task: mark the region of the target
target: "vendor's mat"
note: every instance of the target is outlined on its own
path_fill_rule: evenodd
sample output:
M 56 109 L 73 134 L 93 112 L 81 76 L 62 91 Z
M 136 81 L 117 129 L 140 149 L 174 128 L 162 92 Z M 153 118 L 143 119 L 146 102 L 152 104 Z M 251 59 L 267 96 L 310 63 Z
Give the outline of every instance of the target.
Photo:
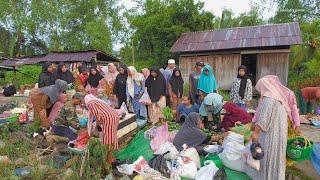
M 150 146 L 150 140 L 144 138 L 144 131 L 141 131 L 136 134 L 136 135 L 128 145 L 123 149 L 115 153 L 115 157 L 120 160 L 122 161 L 126 160 L 130 160 L 132 162 L 136 161 L 140 156 L 143 156 L 144 159 L 148 161 L 153 158 L 153 152 Z

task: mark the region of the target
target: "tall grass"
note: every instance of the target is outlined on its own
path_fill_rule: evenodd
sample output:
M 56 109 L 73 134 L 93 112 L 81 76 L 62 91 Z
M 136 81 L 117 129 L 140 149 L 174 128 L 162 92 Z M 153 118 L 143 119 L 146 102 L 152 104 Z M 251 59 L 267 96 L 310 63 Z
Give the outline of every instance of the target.
M 33 84 L 37 82 L 38 80 L 39 75 L 41 71 L 41 66 L 39 65 L 23 65 L 25 66 L 21 66 L 17 69 L 20 71 L 15 73 L 12 71 L 6 71 L 5 74 L 5 79 L 0 79 L 0 86 L 3 86 L 9 83 L 12 83 L 17 87 L 21 86 L 19 85 L 29 84 Z

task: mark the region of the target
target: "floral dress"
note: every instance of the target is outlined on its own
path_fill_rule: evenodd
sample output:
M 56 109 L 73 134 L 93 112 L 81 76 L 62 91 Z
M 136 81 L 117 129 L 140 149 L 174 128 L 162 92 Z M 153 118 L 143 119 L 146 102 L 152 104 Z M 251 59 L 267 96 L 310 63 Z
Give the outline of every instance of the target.
M 230 95 L 231 99 L 234 103 L 241 104 L 245 104 L 245 102 L 253 100 L 252 99 L 252 83 L 250 79 L 247 79 L 246 90 L 245 89 L 245 94 L 242 100 L 239 94 L 239 92 L 241 80 L 240 78 L 236 78 L 233 83 L 231 89 L 231 93 Z

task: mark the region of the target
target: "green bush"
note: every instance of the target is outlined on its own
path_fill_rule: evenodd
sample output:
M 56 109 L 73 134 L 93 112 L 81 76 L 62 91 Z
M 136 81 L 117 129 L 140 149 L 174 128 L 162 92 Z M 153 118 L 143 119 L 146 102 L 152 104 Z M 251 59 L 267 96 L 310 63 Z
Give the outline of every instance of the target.
M 15 72 L 11 71 L 6 71 L 5 74 L 5 79 L 0 79 L 0 84 L 1 86 L 5 85 L 9 83 L 13 83 L 16 87 L 19 87 L 21 85 L 28 84 L 32 84 L 37 83 L 39 74 L 40 74 L 41 70 L 41 66 L 39 65 L 24 65 L 26 66 L 21 66 L 18 68 L 20 72 L 13 73 Z

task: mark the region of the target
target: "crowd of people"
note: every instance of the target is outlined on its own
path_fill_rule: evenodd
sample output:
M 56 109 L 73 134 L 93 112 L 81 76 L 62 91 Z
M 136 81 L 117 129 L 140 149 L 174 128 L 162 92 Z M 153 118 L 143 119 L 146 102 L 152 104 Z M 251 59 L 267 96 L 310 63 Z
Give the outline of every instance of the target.
M 183 144 L 187 144 L 191 147 L 209 143 L 213 137 L 208 137 L 199 129 L 204 128 L 213 130 L 220 129 L 228 130 L 234 124 L 235 120 L 228 118 L 222 123 L 220 114 L 223 107 L 229 112 L 229 118 L 233 113 L 238 121 L 246 123 L 252 120 L 244 111 L 249 106 L 252 99 L 252 92 L 253 86 L 245 66 L 240 65 L 237 76 L 232 84 L 230 96 L 233 105 L 223 104 L 223 96 L 218 93 L 219 86 L 215 77 L 213 69 L 210 65 L 200 61 L 195 64 L 194 70 L 189 76 L 189 87 L 187 93 L 181 70 L 177 68 L 174 59 L 169 59 L 166 69 L 160 69 L 156 67 L 144 68 L 139 72 L 132 66 L 119 65 L 118 67 L 111 63 L 106 66 L 100 66 L 88 68 L 84 65 L 78 64 L 76 69 L 71 72 L 67 64 L 61 63 L 57 69 L 55 64 L 47 62 L 43 66 L 43 70 L 39 77 L 38 89 L 31 92 L 31 100 L 34 106 L 35 115 L 41 119 L 42 126 L 46 127 L 59 123 L 66 125 L 70 125 L 69 119 L 79 117 L 81 107 L 88 113 L 88 131 L 90 136 L 93 130 L 95 121 L 102 134 L 101 142 L 108 145 L 113 150 L 118 148 L 118 142 L 116 134 L 119 121 L 119 117 L 116 110 L 125 105 L 139 119 L 147 120 L 150 124 L 155 124 L 163 118 L 162 108 L 169 106 L 174 112 L 176 121 L 182 124 L 182 128 L 177 134 L 174 141 L 175 146 L 180 150 Z M 296 102 L 293 92 L 281 84 L 277 76 L 265 76 L 258 81 L 256 87 L 261 96 L 259 105 L 256 114 L 253 119 L 255 125 L 252 137 L 252 141 L 259 141 L 267 154 L 262 163 L 262 173 L 247 170 L 251 177 L 278 177 L 273 179 L 284 179 L 285 157 L 285 152 L 287 136 L 288 120 L 292 121 L 293 128 L 298 129 L 300 124 Z M 67 102 L 64 93 L 72 83 L 77 93 L 72 97 L 72 101 Z M 110 154 L 108 161 L 113 162 L 112 155 Z M 145 103 L 147 96 L 149 103 Z

